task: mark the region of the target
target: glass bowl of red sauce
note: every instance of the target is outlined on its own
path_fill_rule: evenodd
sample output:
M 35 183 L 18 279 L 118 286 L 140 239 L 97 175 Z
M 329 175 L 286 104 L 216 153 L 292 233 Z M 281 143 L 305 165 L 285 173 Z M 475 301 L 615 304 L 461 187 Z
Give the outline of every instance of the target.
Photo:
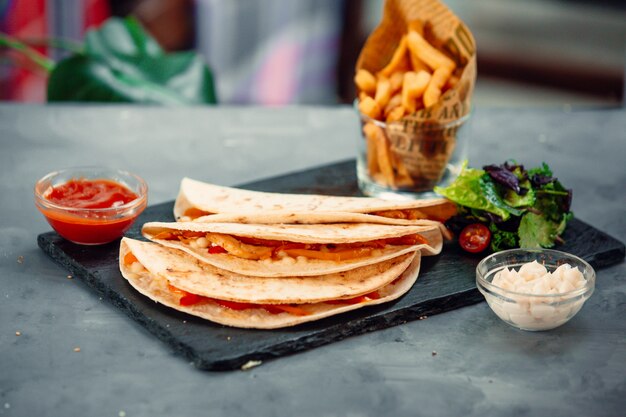
M 34 191 L 36 205 L 56 232 L 69 241 L 84 245 L 98 245 L 111 242 L 121 237 L 130 227 L 147 205 L 147 184 L 142 178 L 129 172 L 102 167 L 84 167 L 60 170 L 47 174 L 36 183 Z

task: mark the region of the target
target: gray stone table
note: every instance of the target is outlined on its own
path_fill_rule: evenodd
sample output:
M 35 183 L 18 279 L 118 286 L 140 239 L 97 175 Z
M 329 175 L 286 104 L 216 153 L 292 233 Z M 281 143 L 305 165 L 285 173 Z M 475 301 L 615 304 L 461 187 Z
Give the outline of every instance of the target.
M 515 330 L 502 322 L 482 303 L 267 362 L 252 370 L 215 373 L 198 371 L 128 317 L 56 265 L 37 247 L 36 236 L 51 229 L 33 205 L 32 190 L 35 181 L 49 171 L 68 166 L 103 164 L 132 170 L 148 180 L 151 204 L 172 200 L 184 175 L 229 186 L 354 157 L 358 125 L 351 108 L 163 108 L 120 106 L 24 106 L 3 104 L 0 113 L 0 416 L 280 416 L 494 416 L 626 416 L 626 265 L 622 263 L 599 271 L 596 292 L 574 319 L 557 330 L 534 333 Z M 548 161 L 558 177 L 575 191 L 573 210 L 581 219 L 625 242 L 626 238 L 626 112 L 622 109 L 586 110 L 476 110 L 467 129 L 471 138 L 470 163 L 475 166 L 514 158 L 529 166 Z

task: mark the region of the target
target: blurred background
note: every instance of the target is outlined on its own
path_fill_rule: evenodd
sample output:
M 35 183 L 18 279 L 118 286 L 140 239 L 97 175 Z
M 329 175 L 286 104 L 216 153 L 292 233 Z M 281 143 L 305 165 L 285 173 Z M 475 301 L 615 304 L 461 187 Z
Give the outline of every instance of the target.
M 81 40 L 86 30 L 99 25 L 110 16 L 135 15 L 167 51 L 195 50 L 202 54 L 214 73 L 219 103 L 224 104 L 246 104 L 267 105 L 352 103 L 355 93 L 352 79 L 357 56 L 367 36 L 378 25 L 384 0 L 7 0 L 0 0 L 0 31 L 36 46 L 44 44 L 41 40 L 48 37 Z M 476 105 L 494 107 L 531 106 L 621 106 L 624 102 L 624 83 L 626 63 L 626 0 L 444 0 L 447 5 L 472 29 L 478 48 L 478 78 L 474 101 Z M 5 50 L 0 50 L 0 101 L 45 102 L 46 78 Z M 39 46 L 38 50 L 56 60 L 64 57 L 60 51 Z

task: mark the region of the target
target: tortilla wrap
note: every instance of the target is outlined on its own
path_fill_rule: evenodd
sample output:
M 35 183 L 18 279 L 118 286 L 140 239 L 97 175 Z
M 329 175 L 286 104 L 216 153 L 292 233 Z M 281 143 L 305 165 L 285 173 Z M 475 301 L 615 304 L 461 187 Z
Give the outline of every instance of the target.
M 411 252 L 389 260 L 344 272 L 311 277 L 305 276 L 297 276 L 277 278 L 263 278 L 238 274 L 220 269 L 197 259 L 181 251 L 164 247 L 153 243 L 123 238 L 120 245 L 120 269 L 126 278 L 133 273 L 131 266 L 123 261 L 129 253 L 154 277 L 162 277 L 175 287 L 194 294 L 217 299 L 237 302 L 261 304 L 313 303 L 328 300 L 349 299 L 370 293 L 392 282 L 407 268 L 416 254 Z
M 244 328 L 271 329 L 292 326 L 316 320 L 371 305 L 385 303 L 397 299 L 410 290 L 417 279 L 420 265 L 420 253 L 416 251 L 413 260 L 407 269 L 395 281 L 377 290 L 379 298 L 371 299 L 354 304 L 332 304 L 325 302 L 298 305 L 298 307 L 306 311 L 308 315 L 297 315 L 286 312 L 274 314 L 263 308 L 249 308 L 241 310 L 232 309 L 210 301 L 205 301 L 187 306 L 180 305 L 178 296 L 169 289 L 166 280 L 157 278 L 149 272 L 127 274 L 123 275 L 133 287 L 148 298 L 177 310 L 221 324 L 229 326 Z
M 333 212 L 327 212 L 313 211 L 305 212 L 271 211 L 273 212 L 222 213 L 202 216 L 194 219 L 193 222 L 222 223 L 274 224 L 318 224 L 341 223 L 364 223 L 398 225 L 410 225 L 433 226 L 438 227 L 446 239 L 452 239 L 449 230 L 440 222 L 435 220 L 423 219 L 411 220 L 386 217 L 363 213 Z
M 146 238 L 168 247 L 181 250 L 203 261 L 219 268 L 245 275 L 264 277 L 285 277 L 294 275 L 294 271 L 303 276 L 315 276 L 341 272 L 381 262 L 418 250 L 427 255 L 435 255 L 441 252 L 443 240 L 440 230 L 436 227 L 420 226 L 398 226 L 374 224 L 346 223 L 315 225 L 259 225 L 255 224 L 180 222 L 176 223 L 165 223 L 153 222 L 144 224 L 142 232 Z M 192 234 L 209 234 L 231 238 L 258 238 L 292 243 L 346 245 L 418 235 L 426 239 L 427 244 L 386 244 L 361 257 L 343 260 L 317 259 L 302 256 L 262 259 L 247 259 L 234 255 L 236 248 L 230 253 L 210 253 L 206 246 L 197 246 L 192 243 L 195 238 L 186 238 Z M 183 233 L 182 240 L 175 236 L 161 237 L 173 233 Z
M 368 197 L 333 196 L 306 194 L 289 194 L 252 191 L 206 183 L 183 177 L 174 207 L 174 215 L 177 220 L 193 220 L 199 216 L 226 213 L 258 213 L 281 212 L 285 213 L 326 212 L 360 213 L 374 215 L 398 217 L 400 211 L 412 210 L 412 215 L 406 218 L 412 220 L 421 219 L 429 219 L 443 222 L 456 213 L 456 205 L 448 200 L 443 198 L 416 200 L 396 200 L 392 201 Z

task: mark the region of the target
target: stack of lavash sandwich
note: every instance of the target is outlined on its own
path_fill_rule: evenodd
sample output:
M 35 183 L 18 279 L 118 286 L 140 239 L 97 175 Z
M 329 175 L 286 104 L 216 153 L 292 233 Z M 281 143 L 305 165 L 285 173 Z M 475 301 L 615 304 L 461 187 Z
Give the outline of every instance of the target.
M 411 289 L 418 276 L 421 257 L 440 253 L 446 231 L 441 222 L 454 213 L 456 206 L 444 199 L 393 202 L 374 198 L 268 193 L 212 185 L 184 178 L 174 208 L 175 222 L 151 222 L 143 225 L 142 233 L 151 243 L 125 238 L 121 241 L 119 261 L 122 274 L 134 288 L 151 299 L 180 311 L 228 326 L 265 329 L 292 326 L 367 306 L 395 300 Z

